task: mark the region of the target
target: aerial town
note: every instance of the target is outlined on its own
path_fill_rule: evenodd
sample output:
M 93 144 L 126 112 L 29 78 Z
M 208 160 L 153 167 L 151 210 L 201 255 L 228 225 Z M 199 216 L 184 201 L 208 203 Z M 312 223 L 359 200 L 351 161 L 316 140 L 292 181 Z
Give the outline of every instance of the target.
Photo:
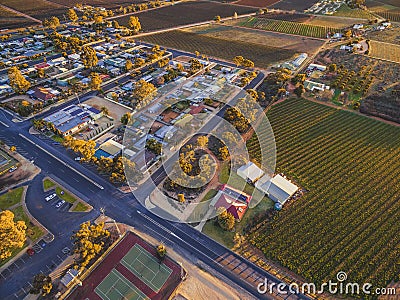
M 100 0 L 1 0 L 0 8 L 0 299 L 138 300 L 265 299 L 400 299 L 400 0 Z

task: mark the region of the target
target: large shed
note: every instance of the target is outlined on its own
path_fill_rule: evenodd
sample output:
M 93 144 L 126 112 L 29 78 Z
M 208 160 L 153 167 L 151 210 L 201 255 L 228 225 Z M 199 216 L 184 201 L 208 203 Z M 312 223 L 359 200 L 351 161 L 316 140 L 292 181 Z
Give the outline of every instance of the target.
M 280 175 L 277 175 L 270 180 L 270 184 L 267 193 L 268 197 L 274 201 L 277 202 L 281 203 L 283 205 L 298 189 L 298 187 L 287 179 Z
M 264 171 L 257 166 L 257 165 L 252 162 L 249 162 L 245 165 L 244 165 L 237 169 L 237 174 L 244 179 L 249 182 L 254 183 L 260 178 L 264 175 Z

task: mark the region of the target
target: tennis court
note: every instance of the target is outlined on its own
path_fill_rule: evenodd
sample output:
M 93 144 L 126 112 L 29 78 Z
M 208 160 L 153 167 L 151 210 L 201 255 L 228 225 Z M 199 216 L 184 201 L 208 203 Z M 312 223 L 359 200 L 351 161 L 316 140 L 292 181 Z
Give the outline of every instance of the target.
M 113 269 L 112 270 L 95 289 L 95 293 L 99 296 L 104 300 L 113 300 L 117 299 L 126 300 L 139 300 L 150 299 L 144 294 L 135 286 L 120 273 L 117 270 Z
M 129 270 L 141 280 L 149 287 L 155 292 L 159 291 L 165 283 L 173 271 L 165 265 L 159 263 L 157 259 L 153 256 L 146 250 L 138 244 L 135 244 L 128 253 L 124 256 L 120 262 L 124 266 Z

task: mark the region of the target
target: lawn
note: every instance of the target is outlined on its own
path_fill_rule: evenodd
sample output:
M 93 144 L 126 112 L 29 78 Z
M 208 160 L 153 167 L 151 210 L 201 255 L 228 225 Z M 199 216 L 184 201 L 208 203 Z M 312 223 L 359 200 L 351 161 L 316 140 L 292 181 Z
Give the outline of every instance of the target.
M 62 137 L 58 135 L 54 134 L 51 138 L 56 142 L 61 143 L 65 142 L 64 141 L 63 137 Z
M 77 212 L 85 212 L 88 208 L 89 207 L 84 204 L 80 202 L 79 202 L 72 211 Z
M 39 227 L 30 222 L 30 220 L 28 216 L 21 205 L 12 210 L 15 216 L 14 219 L 16 221 L 20 221 L 20 220 L 24 221 L 27 227 L 26 234 L 27 238 L 31 238 L 29 239 L 34 242 L 41 237 L 44 233 Z
M 57 186 L 56 189 L 56 193 L 59 198 L 63 200 L 72 204 L 77 200 L 76 198 L 61 188 Z M 60 192 L 64 191 L 64 193 L 63 194 Z
M 46 191 L 51 188 L 55 186 L 55 183 L 51 180 L 46 178 L 46 179 L 43 180 L 43 189 Z
M 319 284 L 329 278 L 334 278 L 339 270 L 348 273 L 348 282 L 368 282 L 375 286 L 387 286 L 390 281 L 399 281 L 400 265 L 392 263 L 400 259 L 400 223 L 398 219 L 400 212 L 400 204 L 398 197 L 400 190 L 399 178 L 400 174 L 400 128 L 347 111 L 340 110 L 306 100 L 294 98 L 284 101 L 272 107 L 268 114 L 268 118 L 274 131 L 277 149 L 277 172 L 282 172 L 308 190 L 301 198 L 289 204 L 270 221 L 264 220 L 254 226 L 249 235 L 249 241 L 264 253 L 267 258 L 280 263 L 311 282 Z M 257 146 L 248 145 L 250 156 L 256 158 L 258 154 Z
M 23 187 L 19 187 L 19 188 L 14 189 L 0 196 L 0 209 L 3 210 L 4 210 L 22 201 L 22 196 L 24 188 Z

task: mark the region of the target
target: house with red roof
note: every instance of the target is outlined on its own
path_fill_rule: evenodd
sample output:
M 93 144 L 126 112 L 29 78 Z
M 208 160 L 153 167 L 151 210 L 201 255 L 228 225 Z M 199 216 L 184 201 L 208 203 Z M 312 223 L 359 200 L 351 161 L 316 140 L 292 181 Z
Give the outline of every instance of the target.
M 240 221 L 243 217 L 248 208 L 248 205 L 252 197 L 248 195 L 225 184 L 220 187 L 220 189 L 217 194 L 213 199 L 210 204 L 216 211 L 223 206 L 227 211 L 233 215 L 236 221 Z

